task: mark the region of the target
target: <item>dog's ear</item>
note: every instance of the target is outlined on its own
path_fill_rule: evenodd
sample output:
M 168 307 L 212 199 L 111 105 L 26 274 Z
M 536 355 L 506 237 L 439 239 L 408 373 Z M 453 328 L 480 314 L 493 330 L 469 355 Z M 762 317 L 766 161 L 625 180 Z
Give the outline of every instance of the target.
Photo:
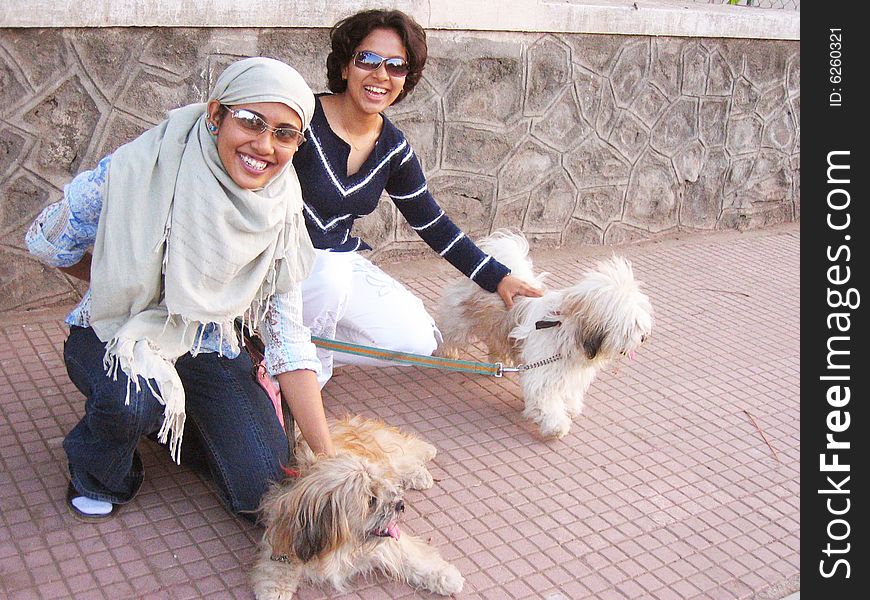
M 283 486 L 269 497 L 263 505 L 267 520 L 265 535 L 272 549 L 272 554 L 276 556 L 284 555 L 288 556 L 295 555 L 300 561 L 305 562 L 333 548 L 338 544 L 343 532 L 334 504 L 335 498 L 334 492 L 323 485 L 323 477 L 313 477 L 309 475 L 288 486 Z
M 568 345 L 578 349 L 582 348 L 587 359 L 591 360 L 595 358 L 600 350 L 606 338 L 606 329 L 598 324 L 598 320 L 590 310 L 594 304 L 594 299 L 584 292 L 579 292 L 572 289 L 564 298 L 560 304 L 559 310 L 562 317 L 562 323 L 561 327 L 563 339 Z M 562 351 L 571 349 L 564 347 Z
M 319 555 L 326 550 L 334 547 L 338 533 L 338 527 L 333 501 L 316 502 L 316 510 L 306 510 L 297 515 L 297 525 L 294 529 L 292 540 L 293 552 L 302 562 L 306 562 Z
M 295 555 L 300 561 L 305 562 L 325 555 L 346 544 L 361 541 L 355 539 L 366 519 L 371 486 L 371 475 L 367 461 L 348 453 L 333 457 L 320 458 L 276 500 L 269 500 L 265 510 L 269 517 L 266 533 L 274 554 Z
M 595 358 L 603 343 L 606 335 L 604 331 L 596 328 L 597 329 L 589 330 L 584 329 L 581 343 L 587 358 L 591 360 Z

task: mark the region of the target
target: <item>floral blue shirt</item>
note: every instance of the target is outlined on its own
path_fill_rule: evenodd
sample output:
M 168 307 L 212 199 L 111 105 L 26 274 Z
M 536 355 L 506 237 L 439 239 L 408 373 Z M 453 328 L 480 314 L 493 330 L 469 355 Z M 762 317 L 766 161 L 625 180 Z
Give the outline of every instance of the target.
M 29 228 L 25 238 L 28 250 L 44 264 L 54 267 L 69 267 L 79 262 L 85 253 L 92 248 L 95 241 L 104 195 L 104 186 L 111 157 L 102 158 L 94 170 L 82 172 L 65 186 L 63 198 L 45 208 Z M 301 289 L 298 285 L 288 292 L 275 296 L 265 317 L 262 321 L 260 333 L 266 348 L 265 358 L 268 371 L 272 375 L 306 368 L 319 374 L 320 366 L 315 347 L 311 342 L 309 329 L 302 323 L 302 302 Z M 238 352 L 234 352 L 225 336 L 221 336 L 217 324 L 203 325 L 201 351 L 218 352 L 230 358 L 238 357 Z M 66 324 L 84 327 L 90 327 L 90 288 L 65 320 Z

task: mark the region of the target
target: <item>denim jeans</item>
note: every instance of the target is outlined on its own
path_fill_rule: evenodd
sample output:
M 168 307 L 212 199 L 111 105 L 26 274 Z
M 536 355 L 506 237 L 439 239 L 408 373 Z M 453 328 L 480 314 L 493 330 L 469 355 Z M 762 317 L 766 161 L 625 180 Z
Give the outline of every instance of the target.
M 270 482 L 283 478 L 282 465 L 288 465 L 289 451 L 287 438 L 277 418 L 271 401 L 252 376 L 252 362 L 245 351 L 233 360 L 207 351 L 194 356 L 187 354 L 177 359 L 176 368 L 185 389 L 187 415 L 182 447 L 182 461 L 206 464 L 225 504 L 232 511 L 253 520 L 255 511 Z M 103 366 L 105 348 L 92 329 L 72 326 L 64 348 L 64 359 L 70 379 L 86 397 L 84 416 L 65 438 L 63 445 L 68 457 L 71 481 L 78 492 L 92 498 L 123 505 L 133 499 L 144 480 L 144 470 L 137 448 L 141 436 L 156 433 L 162 423 L 164 407 L 153 395 L 143 379 L 137 392 L 135 385 L 130 387 L 130 402 L 126 405 L 128 378 L 120 369 L 116 381 L 107 376 Z

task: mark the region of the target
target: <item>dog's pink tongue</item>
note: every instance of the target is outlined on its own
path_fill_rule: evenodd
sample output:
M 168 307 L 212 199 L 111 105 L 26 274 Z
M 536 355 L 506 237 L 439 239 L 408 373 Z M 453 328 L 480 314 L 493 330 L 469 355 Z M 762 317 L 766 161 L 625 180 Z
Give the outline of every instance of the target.
M 388 525 L 386 531 L 389 536 L 395 540 L 399 540 L 401 534 L 397 524 L 394 522 Z

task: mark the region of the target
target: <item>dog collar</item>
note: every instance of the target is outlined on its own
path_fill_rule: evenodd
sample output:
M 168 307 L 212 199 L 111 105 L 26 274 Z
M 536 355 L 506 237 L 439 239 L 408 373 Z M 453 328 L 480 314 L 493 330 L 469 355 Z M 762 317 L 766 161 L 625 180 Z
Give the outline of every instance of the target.
M 286 554 L 282 554 L 277 556 L 273 555 L 270 556 L 270 560 L 278 562 L 287 563 L 291 562 L 289 558 Z

